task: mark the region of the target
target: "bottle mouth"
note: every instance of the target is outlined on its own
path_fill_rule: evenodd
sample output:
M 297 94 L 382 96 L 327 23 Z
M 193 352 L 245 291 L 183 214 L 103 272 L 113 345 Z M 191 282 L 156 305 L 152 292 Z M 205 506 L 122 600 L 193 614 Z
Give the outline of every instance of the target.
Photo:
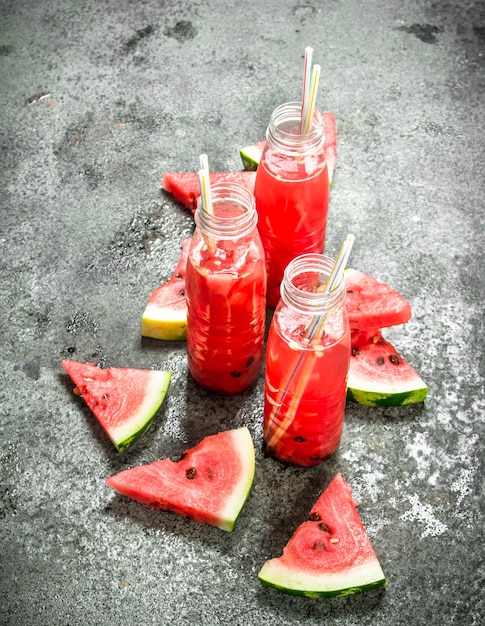
M 204 232 L 217 238 L 234 239 L 246 236 L 252 233 L 256 227 L 258 218 L 255 206 L 255 200 L 253 194 L 241 184 L 229 182 L 231 183 L 220 183 L 211 185 L 211 200 L 213 212 L 211 214 L 203 208 L 199 198 L 195 218 L 196 224 Z
M 329 292 L 324 291 L 327 282 L 335 262 L 332 258 L 321 254 L 312 253 L 299 256 L 292 260 L 285 269 L 283 281 L 281 287 L 281 296 L 286 305 L 299 312 L 314 315 L 321 315 L 343 302 L 345 294 L 345 283 L 343 274 L 338 278 L 335 287 Z
M 323 125 L 322 116 L 318 110 L 314 109 L 309 132 L 303 135 L 300 130 L 301 122 L 301 112 L 302 106 L 300 102 L 290 102 L 281 105 L 273 111 L 266 133 L 267 140 L 271 147 L 292 156 L 301 154 L 307 152 L 313 152 L 323 146 L 324 140 Z

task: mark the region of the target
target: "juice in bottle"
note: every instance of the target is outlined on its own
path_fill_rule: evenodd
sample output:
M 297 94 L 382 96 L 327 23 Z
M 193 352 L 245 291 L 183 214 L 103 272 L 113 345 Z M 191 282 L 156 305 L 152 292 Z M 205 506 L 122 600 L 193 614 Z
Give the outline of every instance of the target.
M 267 141 L 256 175 L 254 195 L 258 214 L 258 227 L 265 252 L 267 269 L 267 306 L 275 308 L 280 296 L 280 287 L 284 271 L 289 262 L 297 256 L 310 252 L 324 253 L 329 196 L 328 172 L 325 158 L 323 124 L 322 118 L 318 110 L 314 109 L 310 131 L 304 135 L 300 134 L 301 103 L 286 103 L 277 108 L 272 114 L 266 135 Z
M 345 294 L 343 277 L 330 294 L 322 294 L 321 287 L 329 276 L 333 261 L 324 255 L 308 254 L 296 258 L 289 265 L 285 273 L 281 290 L 281 299 L 274 313 L 267 341 L 264 410 L 264 438 L 266 451 L 279 460 L 292 465 L 307 467 L 316 465 L 335 452 L 339 445 L 343 429 L 348 370 L 350 359 L 350 332 L 344 304 Z M 315 320 L 320 320 L 315 333 L 308 332 Z
M 210 214 L 199 207 L 195 217 L 197 226 L 193 236 L 188 258 L 186 277 L 186 290 L 188 311 L 187 322 L 187 350 L 189 370 L 198 384 L 205 388 L 220 394 L 229 394 L 241 392 L 255 382 L 259 375 L 263 362 L 263 349 L 265 322 L 265 310 L 266 275 L 263 249 L 257 229 L 257 215 L 252 194 L 240 185 L 228 184 L 213 185 L 211 191 L 214 214 Z

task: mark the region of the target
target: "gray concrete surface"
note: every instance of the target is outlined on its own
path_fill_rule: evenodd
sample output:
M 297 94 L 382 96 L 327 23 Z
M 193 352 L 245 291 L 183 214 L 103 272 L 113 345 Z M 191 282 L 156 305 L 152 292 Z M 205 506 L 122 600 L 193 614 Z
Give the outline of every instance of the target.
M 484 618 L 483 582 L 484 288 L 484 6 L 479 0 L 306 0 L 212 0 L 185 2 L 174 0 L 0 0 L 1 214 L 0 527 L 0 622 L 9 626 L 198 625 L 478 625 Z M 317 107 L 336 113 L 339 133 L 338 157 L 331 199 L 327 251 L 334 254 L 348 231 L 357 235 L 351 265 L 388 282 L 409 298 L 414 312 L 412 321 L 385 334 L 428 382 L 430 395 L 424 405 L 391 410 L 349 405 L 341 448 L 333 459 L 313 470 L 286 469 L 261 454 L 262 380 L 248 393 L 220 399 L 202 391 L 188 378 L 184 345 L 141 340 L 140 318 L 150 291 L 172 273 L 182 239 L 193 231 L 192 216 L 159 190 L 163 171 L 197 169 L 199 153 L 207 152 L 213 170 L 240 170 L 239 147 L 262 138 L 273 107 L 300 96 L 304 46 L 312 45 L 322 71 Z M 143 508 L 113 495 L 103 478 L 126 467 L 177 454 L 207 434 L 245 424 L 251 429 L 258 461 L 253 488 L 233 534 Z M 281 596 L 260 586 L 256 575 L 264 561 L 278 553 L 337 470 L 348 479 L 389 583 L 385 591 L 323 601 Z M 118 455 L 86 408 L 74 396 L 59 363 L 64 356 L 108 365 L 172 369 L 170 393 L 150 432 L 128 452 Z

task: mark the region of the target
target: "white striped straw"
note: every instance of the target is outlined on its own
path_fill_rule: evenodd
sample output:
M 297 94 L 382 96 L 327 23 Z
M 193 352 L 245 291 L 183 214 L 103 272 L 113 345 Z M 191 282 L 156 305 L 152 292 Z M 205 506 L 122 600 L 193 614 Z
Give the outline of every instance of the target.
M 300 134 L 304 134 L 305 130 L 306 121 L 308 117 L 308 110 L 310 102 L 311 92 L 311 80 L 313 61 L 312 63 L 313 55 L 313 47 L 305 47 L 304 68 L 304 72 L 302 94 L 301 123 L 300 121 Z
M 348 234 L 346 239 L 343 243 L 338 254 L 328 279 L 323 290 L 323 293 L 329 293 L 334 289 L 337 282 L 346 265 L 356 237 L 352 234 Z M 320 337 L 322 333 L 326 317 L 326 312 L 315 316 L 312 321 L 307 332 L 308 338 Z
M 307 134 L 310 130 L 314 111 L 315 107 L 318 85 L 320 74 L 320 65 L 314 64 L 312 70 L 310 92 L 308 108 L 304 122 L 305 122 L 304 131 L 302 134 Z
M 198 173 L 199 179 L 199 183 L 201 195 L 203 209 L 210 214 L 213 214 L 213 209 L 211 196 L 210 183 L 210 176 L 209 169 L 208 158 L 206 154 L 202 154 L 200 157 L 200 164 L 201 168 Z

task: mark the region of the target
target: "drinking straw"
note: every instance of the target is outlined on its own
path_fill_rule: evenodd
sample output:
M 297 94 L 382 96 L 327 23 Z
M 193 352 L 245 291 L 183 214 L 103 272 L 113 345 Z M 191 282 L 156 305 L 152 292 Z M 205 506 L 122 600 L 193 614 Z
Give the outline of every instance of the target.
M 306 135 L 310 131 L 315 105 L 321 68 L 319 64 L 314 64 L 312 69 L 309 93 L 307 98 L 308 102 L 304 105 L 302 114 L 300 131 L 302 135 Z
M 326 283 L 321 293 L 329 294 L 334 289 L 337 282 L 348 261 L 351 250 L 355 240 L 355 236 L 352 234 L 348 234 L 346 239 L 343 243 L 341 247 Z M 325 312 L 314 317 L 307 332 L 309 338 L 317 337 L 320 338 L 323 332 L 326 316 Z
M 289 426 L 295 418 L 299 404 L 305 390 L 306 383 L 313 367 L 314 359 L 308 358 L 304 364 L 304 352 L 302 351 L 299 356 L 296 366 L 290 373 L 279 400 L 274 406 L 273 413 L 270 417 L 270 422 L 267 431 L 269 432 L 277 419 L 278 413 L 283 404 L 289 388 L 294 378 L 298 376 L 295 393 L 289 405 L 286 416 L 278 428 L 267 442 L 268 447 L 276 445 L 281 438 L 284 432 Z M 324 293 L 330 293 L 335 287 L 346 265 L 355 239 L 354 235 L 349 234 L 341 247 L 328 279 L 325 284 L 322 291 Z M 321 314 L 314 316 L 307 330 L 307 337 L 311 339 L 316 337 L 320 338 L 323 333 L 324 326 L 326 318 L 326 311 Z
M 198 173 L 202 209 L 211 215 L 214 215 L 214 211 L 212 202 L 208 158 L 206 154 L 201 154 L 199 158 L 200 164 L 200 169 Z M 214 251 L 215 244 L 213 239 L 211 237 L 204 235 L 204 240 L 210 252 Z
M 301 123 L 300 121 L 300 134 L 305 134 L 306 121 L 308 117 L 308 109 L 310 101 L 311 81 L 313 62 L 312 63 L 313 55 L 313 47 L 305 47 L 304 66 L 304 72 L 302 94 Z
M 310 131 L 314 111 L 321 68 L 320 65 L 313 64 L 313 48 L 305 47 L 304 74 L 302 96 L 301 118 L 300 125 L 300 134 L 305 135 Z
M 213 215 L 213 209 L 211 197 L 210 184 L 210 180 L 208 158 L 206 154 L 202 154 L 199 158 L 201 168 L 198 173 L 199 177 L 199 182 L 200 190 L 201 194 L 202 206 L 209 214 Z
M 308 108 L 307 117 L 305 118 L 306 126 L 305 124 L 304 134 L 306 134 L 310 131 L 315 105 L 319 79 L 321 69 L 319 64 L 315 64 L 312 69 L 312 73 L 310 91 L 310 100 Z

